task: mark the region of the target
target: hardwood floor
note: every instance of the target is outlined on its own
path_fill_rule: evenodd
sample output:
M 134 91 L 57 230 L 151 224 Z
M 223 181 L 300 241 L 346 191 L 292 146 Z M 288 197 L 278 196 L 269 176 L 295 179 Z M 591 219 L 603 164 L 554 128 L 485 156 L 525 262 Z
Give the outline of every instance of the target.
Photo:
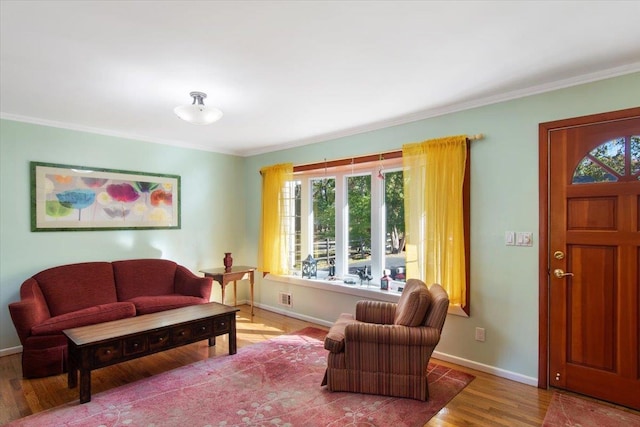
M 540 426 L 543 420 L 553 392 L 536 388 L 442 361 L 437 362 L 472 374 L 477 377 L 444 408 L 425 425 L 429 426 Z M 67 389 L 67 374 L 37 379 L 22 379 L 20 354 L 0 358 L 0 425 L 22 417 L 70 402 L 78 400 L 78 389 Z M 227 336 L 218 337 L 216 347 L 209 347 L 204 341 L 94 371 L 92 375 L 92 393 L 95 394 L 206 358 L 228 354 Z M 238 347 L 244 347 L 286 333 L 312 326 L 327 330 L 324 327 L 256 308 L 252 322 L 249 306 L 241 306 L 237 322 Z

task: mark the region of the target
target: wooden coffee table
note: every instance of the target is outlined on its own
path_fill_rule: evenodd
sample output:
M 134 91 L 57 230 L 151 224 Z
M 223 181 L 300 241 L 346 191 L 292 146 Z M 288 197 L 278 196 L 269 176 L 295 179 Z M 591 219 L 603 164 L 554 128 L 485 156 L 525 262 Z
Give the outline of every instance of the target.
M 215 345 L 215 336 L 229 334 L 229 354 L 233 355 L 237 352 L 236 329 L 236 313 L 239 309 L 212 302 L 97 324 L 64 330 L 68 343 L 68 388 L 76 388 L 78 380 L 78 370 L 80 374 L 80 404 L 91 401 L 91 370 L 100 368 L 206 339 L 211 346 Z

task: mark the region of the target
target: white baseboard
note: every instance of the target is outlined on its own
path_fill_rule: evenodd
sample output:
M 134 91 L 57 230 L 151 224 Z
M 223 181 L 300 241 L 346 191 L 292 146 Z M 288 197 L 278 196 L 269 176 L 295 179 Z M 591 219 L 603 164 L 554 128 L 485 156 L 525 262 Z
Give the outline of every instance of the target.
M 459 357 L 436 351 L 435 350 L 432 357 L 462 366 L 463 366 L 500 377 L 536 387 L 538 384 L 538 379 L 533 377 L 526 376 L 521 374 Z M 262 304 L 256 303 L 255 306 L 263 309 L 294 318 L 330 327 L 334 324 L 330 322 L 283 309 Z
M 258 307 L 275 313 L 305 321 L 318 324 L 323 326 L 330 327 L 333 325 L 333 322 L 327 321 L 323 319 L 320 319 L 298 313 L 283 309 L 263 304 L 258 303 L 254 303 L 255 307 Z M 246 303 L 250 305 L 250 302 Z
M 538 384 L 538 379 L 533 377 L 527 376 L 514 372 L 466 359 L 440 352 L 434 350 L 433 357 L 435 358 L 462 366 L 463 366 L 500 377 L 536 387 Z
M 14 354 L 21 353 L 22 351 L 22 346 L 15 346 L 17 347 L 12 347 L 4 349 L 0 349 L 0 357 L 8 356 Z

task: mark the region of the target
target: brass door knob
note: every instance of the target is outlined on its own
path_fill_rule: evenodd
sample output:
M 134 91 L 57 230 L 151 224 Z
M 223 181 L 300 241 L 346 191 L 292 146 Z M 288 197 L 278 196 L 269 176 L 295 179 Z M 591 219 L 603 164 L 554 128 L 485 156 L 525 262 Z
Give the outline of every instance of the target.
M 574 276 L 574 274 L 570 272 L 566 272 L 566 273 L 561 269 L 555 269 L 554 271 L 554 275 L 558 278 L 562 278 L 566 276 Z

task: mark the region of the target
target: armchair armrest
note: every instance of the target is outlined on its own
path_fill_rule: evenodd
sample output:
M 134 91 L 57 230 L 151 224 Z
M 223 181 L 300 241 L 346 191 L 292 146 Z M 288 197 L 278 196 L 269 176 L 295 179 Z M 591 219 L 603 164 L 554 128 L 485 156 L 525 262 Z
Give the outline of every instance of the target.
M 198 297 L 209 301 L 212 288 L 212 278 L 208 277 L 199 277 L 183 266 L 177 265 L 175 277 L 175 291 L 182 295 Z
M 397 304 L 388 302 L 384 302 L 365 300 L 356 302 L 356 320 L 367 323 L 382 324 L 390 325 L 394 323 Z
M 20 341 L 24 344 L 25 340 L 30 336 L 32 327 L 41 323 L 51 317 L 47 304 L 37 282 L 32 277 L 23 283 L 20 290 L 21 301 L 10 303 L 8 307 Z
M 412 327 L 400 325 L 387 325 L 360 323 L 353 323 L 346 326 L 345 331 L 345 342 L 347 347 L 352 343 L 371 343 L 382 346 L 398 345 L 405 346 L 435 346 L 439 342 L 440 336 L 440 332 L 435 328 L 423 326 L 416 327 Z

